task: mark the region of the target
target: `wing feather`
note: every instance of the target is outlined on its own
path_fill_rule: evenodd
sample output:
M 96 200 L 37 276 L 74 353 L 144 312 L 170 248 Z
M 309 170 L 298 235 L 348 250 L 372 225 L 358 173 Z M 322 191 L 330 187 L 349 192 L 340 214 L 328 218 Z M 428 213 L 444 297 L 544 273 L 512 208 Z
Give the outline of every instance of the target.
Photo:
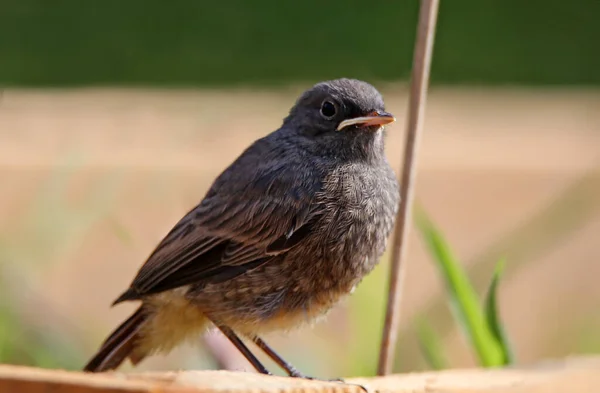
M 127 300 L 139 299 L 143 296 L 191 284 L 199 285 L 229 279 L 269 262 L 276 255 L 286 252 L 301 243 L 310 233 L 321 212 L 314 198 L 317 189 L 314 184 L 309 195 L 298 195 L 298 191 L 294 189 L 294 182 L 298 179 L 282 179 L 271 176 L 267 194 L 261 187 L 250 188 L 246 183 L 233 190 L 222 187 L 217 180 L 203 201 L 181 219 L 159 244 L 142 267 L 129 288 L 115 303 Z M 306 189 L 306 184 L 300 184 L 299 188 Z

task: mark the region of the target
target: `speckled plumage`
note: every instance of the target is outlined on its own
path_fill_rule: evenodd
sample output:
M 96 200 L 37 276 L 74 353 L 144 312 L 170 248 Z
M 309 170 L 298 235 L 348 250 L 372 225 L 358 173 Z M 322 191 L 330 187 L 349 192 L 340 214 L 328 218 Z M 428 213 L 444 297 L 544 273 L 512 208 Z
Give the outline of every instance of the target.
M 357 80 L 340 79 L 317 84 L 301 96 L 280 129 L 253 143 L 215 181 L 200 204 L 183 217 L 157 247 L 140 270 L 130 287 L 115 303 L 127 300 L 143 300 L 140 309 L 108 338 L 98 353 L 85 368 L 90 371 L 100 371 L 117 367 L 127 356 L 135 363 L 154 352 L 170 350 L 186 338 L 195 338 L 212 322 L 229 327 L 238 333 L 251 336 L 271 330 L 288 329 L 311 321 L 327 312 L 342 296 L 348 294 L 375 266 L 383 252 L 394 222 L 399 196 L 396 178 L 384 155 L 384 131 L 382 126 L 352 126 L 340 131 L 335 130 L 341 121 L 385 110 L 381 95 L 369 84 Z M 336 104 L 335 118 L 325 118 L 321 112 L 324 99 Z

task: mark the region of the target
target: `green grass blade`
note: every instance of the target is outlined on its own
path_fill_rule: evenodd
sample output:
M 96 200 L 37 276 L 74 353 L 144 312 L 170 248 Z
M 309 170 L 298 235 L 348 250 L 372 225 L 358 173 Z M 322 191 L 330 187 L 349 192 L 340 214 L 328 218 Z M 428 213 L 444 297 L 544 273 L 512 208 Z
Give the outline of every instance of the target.
M 429 367 L 434 370 L 442 370 L 448 368 L 448 363 L 444 353 L 442 343 L 440 337 L 426 320 L 421 320 L 418 324 L 417 329 L 419 345 L 424 358 Z
M 430 250 L 446 284 L 454 314 L 475 351 L 481 365 L 485 367 L 499 366 L 503 364 L 503 354 L 499 344 L 489 329 L 477 296 L 465 272 L 450 250 L 442 235 L 429 220 L 423 212 L 416 213 L 416 222 L 426 243 Z
M 514 363 L 514 355 L 503 325 L 500 319 L 497 303 L 497 292 L 500 279 L 504 270 L 505 263 L 502 259 L 497 265 L 486 298 L 486 307 L 485 311 L 488 327 L 493 335 L 502 351 L 503 357 L 503 365 L 508 365 Z

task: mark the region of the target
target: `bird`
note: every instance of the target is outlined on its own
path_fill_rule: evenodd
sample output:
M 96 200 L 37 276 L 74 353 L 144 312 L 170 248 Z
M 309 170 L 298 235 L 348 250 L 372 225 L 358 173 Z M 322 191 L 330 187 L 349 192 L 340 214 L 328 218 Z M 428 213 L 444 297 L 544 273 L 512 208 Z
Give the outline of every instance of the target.
M 142 302 L 136 311 L 110 334 L 83 369 L 88 372 L 101 372 L 117 369 L 127 358 L 134 366 L 153 354 L 168 352 L 187 341 L 192 341 L 210 329 L 218 328 L 261 374 L 271 373 L 246 346 L 244 339 L 252 341 L 292 377 L 308 378 L 275 352 L 260 336 L 273 331 L 288 331 L 321 319 L 372 271 L 384 252 L 394 224 L 400 198 L 397 178 L 385 155 L 385 126 L 395 121 L 395 117 L 386 111 L 382 95 L 372 84 L 356 79 L 341 78 L 317 83 L 300 95 L 278 129 L 250 144 L 214 181 L 200 202 L 179 220 L 153 250 L 127 289 L 114 301 L 113 306 L 126 301 Z

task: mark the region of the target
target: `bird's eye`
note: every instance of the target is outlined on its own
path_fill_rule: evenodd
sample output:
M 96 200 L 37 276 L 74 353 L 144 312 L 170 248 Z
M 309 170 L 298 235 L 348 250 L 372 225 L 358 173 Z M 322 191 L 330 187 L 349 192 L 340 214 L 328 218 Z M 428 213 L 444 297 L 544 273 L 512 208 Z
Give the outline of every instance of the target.
M 335 116 L 336 112 L 336 108 L 334 104 L 332 102 L 328 101 L 324 101 L 322 104 L 320 111 L 321 115 L 328 120 L 333 118 Z

